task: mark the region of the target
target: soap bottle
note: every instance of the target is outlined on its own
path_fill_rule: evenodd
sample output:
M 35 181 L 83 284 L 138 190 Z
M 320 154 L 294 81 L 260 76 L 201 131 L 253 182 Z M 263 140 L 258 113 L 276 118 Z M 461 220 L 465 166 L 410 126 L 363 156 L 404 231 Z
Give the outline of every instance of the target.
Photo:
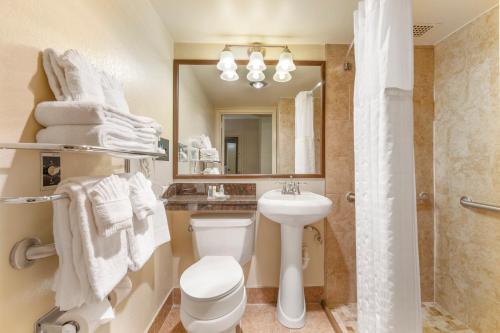
M 219 189 L 219 193 L 221 196 L 225 196 L 224 190 L 224 186 L 225 185 L 221 184 Z

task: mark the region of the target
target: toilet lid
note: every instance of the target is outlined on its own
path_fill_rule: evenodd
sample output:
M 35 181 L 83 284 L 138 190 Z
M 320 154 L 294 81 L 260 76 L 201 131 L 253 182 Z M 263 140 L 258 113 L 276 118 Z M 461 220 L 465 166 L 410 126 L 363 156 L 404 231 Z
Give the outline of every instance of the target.
M 180 281 L 180 287 L 184 293 L 193 298 L 204 300 L 208 300 L 223 297 L 239 286 L 243 278 L 243 272 L 238 262 L 231 256 L 206 256 L 185 270 L 181 276 Z

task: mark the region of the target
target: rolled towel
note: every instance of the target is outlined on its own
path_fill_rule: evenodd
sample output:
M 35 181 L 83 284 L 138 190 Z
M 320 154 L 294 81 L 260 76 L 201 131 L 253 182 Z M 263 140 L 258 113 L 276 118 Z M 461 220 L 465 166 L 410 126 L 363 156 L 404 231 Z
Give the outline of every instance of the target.
M 133 212 L 131 203 L 129 197 L 129 186 L 127 182 L 116 175 L 112 175 L 103 179 L 89 189 L 89 199 L 91 202 L 95 222 L 99 235 L 108 237 L 121 230 L 133 227 L 132 222 Z
M 132 208 L 134 213 L 139 220 L 144 220 L 149 216 L 154 214 L 157 200 L 155 195 L 152 189 L 152 184 L 141 172 L 137 172 L 129 178 L 130 192 L 130 200 L 132 204 Z

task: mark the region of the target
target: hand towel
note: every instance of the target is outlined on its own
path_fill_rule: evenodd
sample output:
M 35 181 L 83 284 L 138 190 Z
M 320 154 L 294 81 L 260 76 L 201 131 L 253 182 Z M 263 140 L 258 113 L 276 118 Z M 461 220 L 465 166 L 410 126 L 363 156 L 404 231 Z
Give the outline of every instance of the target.
M 128 267 L 131 271 L 139 271 L 149 259 L 155 250 L 155 233 L 153 217 L 148 215 L 144 220 L 139 220 L 134 214 L 133 223 L 133 228 L 126 230 L 127 238 L 129 262 Z
M 103 91 L 106 104 L 111 106 L 120 112 L 127 114 L 130 113 L 128 105 L 124 95 L 124 91 L 123 87 L 117 79 L 104 71 L 100 73 L 100 80 Z
M 97 146 L 116 149 L 139 150 L 139 151 L 154 152 L 158 151 L 158 137 L 155 135 L 148 135 L 144 133 L 138 133 L 126 127 L 119 126 L 103 125 L 91 126 L 93 125 L 68 125 L 66 126 L 53 126 L 40 130 L 36 136 L 37 142 L 44 143 L 86 145 Z
M 64 69 L 64 73 L 69 91 L 73 100 L 80 101 L 90 101 L 100 103 L 105 103 L 105 98 L 101 83 L 100 76 L 96 68 L 90 63 L 76 50 L 67 50 L 62 56 L 58 57 L 58 64 Z
M 158 200 L 155 207 L 155 214 L 153 215 L 154 229 L 155 242 L 154 243 L 156 248 L 163 244 L 170 241 L 171 238 L 170 235 L 167 217 L 166 215 L 165 206 L 163 201 Z
M 202 148 L 204 149 L 200 149 L 200 160 L 205 161 L 218 161 L 219 159 L 219 154 L 216 148 Z
M 57 60 L 58 54 L 54 50 L 49 48 L 43 51 L 42 55 L 42 59 L 43 67 L 47 77 L 49 85 L 55 97 L 59 101 L 63 101 L 70 100 L 71 97 L 68 91 L 63 69 L 58 65 Z
M 55 293 L 55 305 L 64 311 L 79 307 L 84 304 L 89 297 L 90 293 L 90 284 L 86 281 L 81 281 L 74 266 L 73 243 L 73 234 L 71 228 L 69 210 L 70 203 L 69 199 L 60 199 L 52 202 L 53 208 L 53 230 L 56 252 L 57 252 L 59 264 L 55 274 L 52 289 Z
M 119 125 L 134 128 L 153 128 L 159 136 L 162 131 L 162 127 L 156 121 L 151 118 L 122 113 L 115 108 L 109 105 L 91 102 L 77 101 L 46 101 L 38 104 L 35 110 L 35 119 L 43 126 L 47 127 L 61 125 Z
M 112 175 L 101 180 L 89 189 L 88 195 L 91 202 L 98 234 L 101 236 L 108 237 L 123 229 L 132 228 L 132 218 L 133 216 L 132 205 L 129 198 L 129 184 L 124 180 L 115 175 Z
M 138 172 L 128 178 L 128 182 L 130 186 L 130 200 L 132 204 L 133 211 L 136 216 L 139 220 L 145 220 L 149 216 L 154 214 L 157 200 L 155 195 L 152 189 L 152 183 L 140 172 Z
M 103 300 L 120 281 L 126 275 L 129 262 L 128 255 L 127 236 L 125 231 L 120 231 L 108 237 L 103 237 L 98 234 L 93 215 L 91 204 L 87 194 L 90 189 L 103 178 L 78 177 L 66 179 L 58 186 L 56 193 L 60 194 L 64 193 L 69 195 L 70 199 L 69 212 L 69 219 L 72 238 L 73 262 L 73 267 L 80 282 L 82 295 L 89 287 L 90 291 L 85 302 L 89 303 Z

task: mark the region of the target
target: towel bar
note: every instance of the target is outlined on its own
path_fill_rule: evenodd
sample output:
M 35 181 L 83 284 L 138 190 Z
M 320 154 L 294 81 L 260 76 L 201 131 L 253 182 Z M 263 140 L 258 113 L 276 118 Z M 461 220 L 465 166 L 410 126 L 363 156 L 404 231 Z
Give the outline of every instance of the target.
M 0 203 L 9 204 L 18 204 L 37 203 L 53 201 L 63 199 L 69 197 L 65 194 L 53 194 L 55 195 L 39 196 L 17 197 L 0 197 Z
M 463 207 L 470 208 L 475 208 L 487 210 L 491 211 L 500 212 L 500 206 L 491 204 L 478 202 L 474 202 L 471 198 L 466 196 L 462 196 L 460 199 L 460 203 Z

